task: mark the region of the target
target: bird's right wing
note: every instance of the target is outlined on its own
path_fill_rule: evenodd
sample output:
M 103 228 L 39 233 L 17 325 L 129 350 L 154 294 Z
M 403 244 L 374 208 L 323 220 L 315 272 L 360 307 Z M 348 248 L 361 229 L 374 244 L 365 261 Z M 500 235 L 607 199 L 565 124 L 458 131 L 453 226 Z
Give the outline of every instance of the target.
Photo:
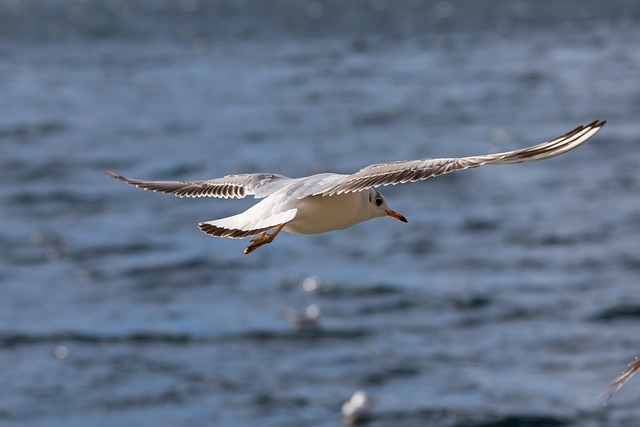
M 270 173 L 244 174 L 227 175 L 221 178 L 199 181 L 146 181 L 127 178 L 112 171 L 106 170 L 105 172 L 115 178 L 128 184 L 142 189 L 170 194 L 180 197 L 206 197 L 229 198 L 243 198 L 248 195 L 253 195 L 257 198 L 266 197 L 291 178 L 281 175 Z

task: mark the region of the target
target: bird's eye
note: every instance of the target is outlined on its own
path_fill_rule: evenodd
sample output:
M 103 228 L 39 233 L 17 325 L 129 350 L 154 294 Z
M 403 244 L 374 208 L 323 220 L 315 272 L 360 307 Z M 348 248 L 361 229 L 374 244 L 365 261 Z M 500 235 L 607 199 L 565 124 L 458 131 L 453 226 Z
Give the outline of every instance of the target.
M 383 202 L 384 201 L 380 198 L 376 198 L 375 201 L 375 205 L 377 206 L 381 206 Z

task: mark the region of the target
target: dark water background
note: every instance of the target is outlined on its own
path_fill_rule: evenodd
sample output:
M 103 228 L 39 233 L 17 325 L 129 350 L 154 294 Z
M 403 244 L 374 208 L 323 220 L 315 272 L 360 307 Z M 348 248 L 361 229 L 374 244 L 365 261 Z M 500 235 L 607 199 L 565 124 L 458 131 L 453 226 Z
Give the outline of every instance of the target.
M 640 310 L 640 4 L 636 1 L 292 1 L 102 0 L 88 1 L 2 0 L 0 12 L 0 426 L 340 426 L 339 406 L 357 389 L 365 389 L 377 402 L 373 426 L 638 426 L 640 379 L 633 379 L 606 408 L 594 398 L 640 349 L 638 326 Z M 209 178 L 237 172 L 272 171 L 295 177 L 325 171 L 350 172 L 369 163 L 409 158 L 479 154 L 531 145 L 598 118 L 609 122 L 593 141 L 562 157 L 535 164 L 483 168 L 384 190 L 391 206 L 408 217 L 409 225 L 382 218 L 345 231 L 316 236 L 280 235 L 275 242 L 246 257 L 242 252 L 247 241 L 208 238 L 197 231 L 196 222 L 234 214 L 251 205 L 252 200 L 182 200 L 129 188 L 101 173 L 106 167 L 142 179 Z M 286 308 L 302 309 L 313 302 L 322 309 L 322 329 L 308 333 L 293 330 L 285 318 Z

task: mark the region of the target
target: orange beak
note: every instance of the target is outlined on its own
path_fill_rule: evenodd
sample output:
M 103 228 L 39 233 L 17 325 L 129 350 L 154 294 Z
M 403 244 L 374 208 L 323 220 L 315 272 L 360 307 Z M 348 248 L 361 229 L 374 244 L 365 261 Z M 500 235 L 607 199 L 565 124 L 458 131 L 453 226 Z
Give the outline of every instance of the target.
M 387 212 L 387 216 L 389 216 L 393 218 L 406 223 L 408 222 L 406 218 L 401 214 L 397 212 L 390 210 L 388 211 Z

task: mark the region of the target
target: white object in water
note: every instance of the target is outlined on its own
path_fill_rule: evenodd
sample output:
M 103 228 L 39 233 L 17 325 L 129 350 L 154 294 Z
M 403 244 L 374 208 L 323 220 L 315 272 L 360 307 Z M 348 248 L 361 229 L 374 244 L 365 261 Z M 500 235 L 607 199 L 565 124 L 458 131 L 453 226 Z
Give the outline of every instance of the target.
M 372 412 L 372 401 L 365 391 L 359 390 L 353 394 L 353 395 L 348 401 L 343 404 L 341 412 L 342 412 L 343 421 L 348 425 L 353 425 L 371 420 Z
M 298 330 L 314 330 L 319 328 L 320 316 L 321 313 L 318 304 L 310 304 L 304 311 L 300 312 L 292 308 L 287 309 L 285 316 L 286 318 L 293 327 Z

